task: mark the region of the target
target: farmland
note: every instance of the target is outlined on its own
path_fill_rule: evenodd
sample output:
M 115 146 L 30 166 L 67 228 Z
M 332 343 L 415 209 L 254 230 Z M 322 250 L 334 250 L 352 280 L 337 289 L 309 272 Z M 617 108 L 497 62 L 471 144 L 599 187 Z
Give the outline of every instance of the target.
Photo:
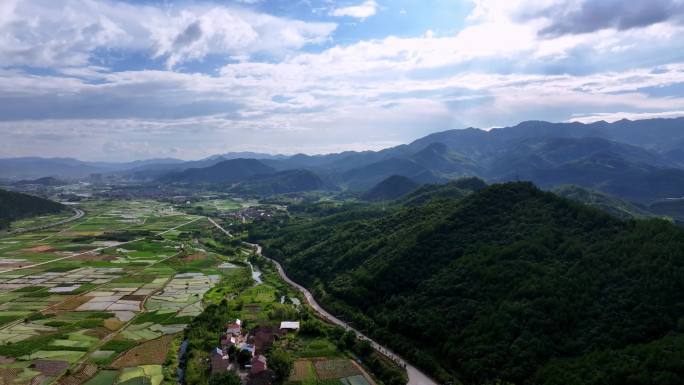
M 239 239 L 230 238 L 205 217 L 185 207 L 151 200 L 114 201 L 108 200 L 86 200 L 78 205 L 87 215 L 68 223 L 45 229 L 0 236 L 0 377 L 4 384 L 25 385 L 53 384 L 66 385 L 156 385 L 176 383 L 175 373 L 179 363 L 176 353 L 182 339 L 190 341 L 185 378 L 188 384 L 206 384 L 209 379 L 206 357 L 217 341 L 222 327 L 230 318 L 240 318 L 249 327 L 276 328 L 284 320 L 308 320 L 318 323 L 299 292 L 282 281 L 274 268 L 242 245 Z M 293 375 L 283 379 L 292 385 L 313 383 L 373 385 L 373 380 L 348 358 L 348 348 L 339 342 L 344 332 L 328 326 L 323 333 L 311 336 L 290 334 L 272 345 L 295 360 Z M 239 209 L 252 203 L 245 201 L 211 200 L 198 203 L 193 207 L 208 206 L 220 211 Z M 311 376 L 299 379 L 297 374 L 302 364 L 311 368 Z M 253 281 L 252 265 L 262 270 L 260 281 Z M 34 221 L 46 221 L 50 218 L 38 218 Z
M 59 227 L 0 237 L 0 372 L 6 384 L 47 384 L 55 381 L 66 384 L 148 383 L 158 385 L 163 379 L 161 364 L 165 361 L 171 342 L 202 309 L 202 296 L 221 279 L 221 271 L 214 267 L 228 258 L 206 251 L 190 236 L 180 240 L 179 236 L 209 228 L 205 218 L 186 214 L 165 203 L 153 201 L 87 201 L 80 206 L 88 215 Z M 52 217 L 25 219 L 20 225 L 27 226 L 62 218 Z M 197 256 L 193 262 L 184 263 L 184 257 L 193 254 Z

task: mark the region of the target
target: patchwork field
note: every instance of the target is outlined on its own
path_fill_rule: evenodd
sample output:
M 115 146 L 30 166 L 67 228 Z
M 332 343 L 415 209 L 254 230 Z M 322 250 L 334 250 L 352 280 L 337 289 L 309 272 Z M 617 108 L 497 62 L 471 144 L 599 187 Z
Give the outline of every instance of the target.
M 203 310 L 202 298 L 221 278 L 221 270 L 217 266 L 228 261 L 221 257 L 203 250 L 189 234 L 207 227 L 207 219 L 176 211 L 171 205 L 153 201 L 86 201 L 79 207 L 87 213 L 84 217 L 69 223 L 48 229 L 0 237 L 0 382 L 4 384 L 46 384 L 56 381 L 63 385 L 160 384 L 163 379 L 161 364 L 165 361 L 172 337 L 184 329 L 188 322 Z M 56 218 L 34 218 L 21 224 L 27 226 L 45 222 Z
M 301 320 L 303 309 L 300 293 L 284 283 L 272 268 L 259 272 L 252 254 L 237 240 L 230 240 L 205 217 L 181 212 L 168 203 L 142 200 L 122 201 L 86 200 L 77 207 L 87 213 L 82 218 L 47 229 L 0 236 L 0 385 L 176 385 L 177 350 L 184 337 L 188 346 L 204 346 L 206 341 L 218 340 L 221 326 L 230 319 L 241 318 L 243 324 L 262 332 L 252 336 L 254 347 L 261 355 L 271 347 L 285 350 L 296 360 L 287 384 L 370 385 L 375 384 L 329 336 L 298 336 L 294 332 L 275 340 L 281 320 Z M 207 384 L 208 350 L 194 351 L 190 347 L 185 374 L 187 378 L 202 379 L 191 384 Z M 212 199 L 193 204 L 194 212 L 229 211 L 251 206 L 256 202 L 225 199 Z M 31 224 L 56 218 L 35 218 Z

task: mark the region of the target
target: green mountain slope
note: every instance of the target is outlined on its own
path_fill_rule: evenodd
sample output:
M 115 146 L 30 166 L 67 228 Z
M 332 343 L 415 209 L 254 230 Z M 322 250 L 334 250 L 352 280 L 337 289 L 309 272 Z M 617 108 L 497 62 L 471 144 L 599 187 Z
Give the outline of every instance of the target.
M 401 197 L 416 190 L 421 185 L 407 177 L 397 175 L 393 175 L 379 183 L 362 195 L 362 199 L 369 201 L 384 201 L 393 200 Z
M 429 201 L 437 199 L 456 199 L 464 197 L 472 192 L 478 191 L 487 187 L 486 183 L 480 179 L 475 177 L 465 177 L 443 184 L 427 184 L 422 186 L 418 189 L 402 198 L 401 202 L 406 205 L 414 205 L 423 204 Z
M 624 219 L 657 217 L 657 215 L 643 208 L 637 206 L 614 196 L 597 191 L 586 189 L 573 185 L 563 185 L 552 190 L 555 194 L 575 201 L 589 205 L 608 213 L 618 218 Z
M 271 174 L 258 175 L 241 182 L 230 189 L 233 192 L 246 194 L 267 195 L 322 190 L 326 188 L 325 183 L 317 175 L 310 171 L 304 170 L 287 170 Z
M 57 213 L 67 209 L 64 205 L 45 199 L 29 195 L 0 189 L 0 229 L 4 229 L 8 227 L 11 221 L 38 215 L 53 213 Z
M 272 173 L 276 170 L 255 159 L 232 159 L 223 161 L 208 167 L 198 168 L 192 168 L 178 172 L 172 172 L 167 174 L 160 178 L 160 181 L 174 183 L 231 183 L 241 181 L 259 175 Z
M 457 380 L 467 384 L 493 383 L 499 379 L 518 384 L 600 384 L 657 383 L 624 381 L 627 377 L 684 379 L 684 363 L 681 348 L 662 351 L 656 363 L 648 364 L 655 346 L 669 346 L 668 334 L 681 342 L 684 320 L 684 231 L 663 220 L 621 221 L 602 212 L 539 190 L 528 182 L 491 186 L 460 199 L 439 199 L 386 212 L 372 208 L 350 211 L 313 220 L 294 220 L 280 229 L 256 227 L 252 233 L 265 247 L 266 254 L 281 260 L 291 277 L 310 288 L 329 310 L 346 318 L 444 381 Z M 620 353 L 630 362 L 618 359 Z
M 680 223 L 684 223 L 684 198 L 678 198 L 674 199 L 669 199 L 655 202 L 649 206 L 649 210 L 657 214 L 661 215 L 665 215 L 673 218 Z

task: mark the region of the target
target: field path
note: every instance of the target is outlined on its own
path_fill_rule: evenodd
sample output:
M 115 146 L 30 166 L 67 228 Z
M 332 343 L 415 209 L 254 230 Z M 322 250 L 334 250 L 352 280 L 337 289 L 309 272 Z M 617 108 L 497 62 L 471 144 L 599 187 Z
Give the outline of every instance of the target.
M 395 362 L 400 366 L 405 368 L 409 379 L 407 385 L 439 385 L 438 383 L 420 370 L 386 347 L 369 338 L 359 331 L 353 328 L 345 322 L 341 320 L 329 313 L 319 305 L 308 289 L 295 282 L 287 276 L 283 268 L 279 262 L 263 255 L 261 245 L 242 242 L 246 245 L 250 247 L 259 255 L 274 263 L 281 278 L 289 284 L 296 288 L 303 293 L 309 305 L 322 317 L 328 321 L 342 327 L 355 333 L 359 339 L 367 340 L 375 350 Z M 209 221 L 229 236 L 233 236 L 210 218 Z
M 42 262 L 30 265 L 20 267 L 12 268 L 0 271 L 0 273 L 4 273 L 9 272 L 31 268 L 48 264 L 81 256 L 96 252 L 113 247 L 118 247 L 126 244 L 144 240 L 145 237 L 137 238 L 137 239 L 119 243 L 115 245 L 104 246 L 83 252 L 71 255 Z M 170 229 L 160 232 L 154 235 L 162 235 L 166 233 L 192 223 L 202 218 L 203 217 L 198 217 L 189 221 Z
M 232 239 L 232 234 L 217 223 L 211 218 L 210 217 L 206 217 L 214 226 L 220 230 L 229 237 L 231 237 Z

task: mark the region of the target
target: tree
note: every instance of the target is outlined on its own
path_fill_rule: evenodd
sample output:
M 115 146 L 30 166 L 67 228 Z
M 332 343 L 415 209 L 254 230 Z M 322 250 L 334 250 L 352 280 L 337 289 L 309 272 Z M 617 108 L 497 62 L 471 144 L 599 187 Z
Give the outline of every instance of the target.
M 227 372 L 217 373 L 212 375 L 209 380 L 209 385 L 241 385 L 241 381 L 235 372 L 231 371 L 225 371 Z
M 339 346 L 345 349 L 351 349 L 354 345 L 356 341 L 356 334 L 352 331 L 350 330 L 345 332 L 339 340 L 338 343 Z
M 286 379 L 289 375 L 293 367 L 293 360 L 289 353 L 281 349 L 277 349 L 272 352 L 268 358 L 268 367 L 273 370 L 276 375 L 276 380 L 282 380 Z
M 358 354 L 358 355 L 362 357 L 366 357 L 370 355 L 372 353 L 373 349 L 371 343 L 367 340 L 358 340 L 354 346 L 354 352 Z
M 250 351 L 246 350 L 240 350 L 237 355 L 237 362 L 242 366 L 246 365 L 247 364 L 251 361 L 252 355 Z

